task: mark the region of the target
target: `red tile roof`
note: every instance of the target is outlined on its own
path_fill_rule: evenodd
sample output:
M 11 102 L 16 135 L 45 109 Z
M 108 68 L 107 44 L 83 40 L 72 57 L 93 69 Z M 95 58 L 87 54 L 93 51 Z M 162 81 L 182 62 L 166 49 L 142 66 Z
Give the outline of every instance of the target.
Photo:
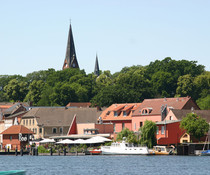
M 70 106 L 73 107 L 90 107 L 91 105 L 91 103 L 89 102 L 83 102 L 85 103 L 79 102 L 71 102 L 65 106 L 70 107 Z
M 107 108 L 107 109 L 102 112 L 100 116 L 102 119 L 102 120 L 106 121 L 121 120 L 131 120 L 132 113 L 133 109 L 140 106 L 142 104 L 140 103 L 128 103 L 124 104 L 113 104 Z M 118 111 L 118 116 L 114 116 L 114 111 Z M 127 115 L 125 116 L 123 116 L 123 112 L 121 111 L 126 111 L 127 113 Z
M 10 127 L 1 133 L 2 134 L 20 134 L 18 133 L 27 134 L 34 134 L 33 131 L 32 131 L 29 129 L 21 125 L 14 125 Z
M 186 104 L 191 98 L 192 97 L 180 97 L 176 98 L 166 98 L 150 99 L 146 99 L 142 102 L 141 106 L 137 109 L 135 111 L 132 116 L 141 115 L 141 110 L 145 108 L 150 109 L 151 109 L 151 111 L 149 115 L 160 115 L 161 113 L 161 106 L 163 105 L 167 105 L 168 108 L 177 109 L 183 109 L 183 108 Z

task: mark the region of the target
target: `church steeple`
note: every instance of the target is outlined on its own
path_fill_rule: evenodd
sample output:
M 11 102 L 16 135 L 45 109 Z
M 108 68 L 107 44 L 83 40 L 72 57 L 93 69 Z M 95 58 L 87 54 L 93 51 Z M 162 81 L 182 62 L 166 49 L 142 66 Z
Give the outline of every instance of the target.
M 79 66 L 77 60 L 75 48 L 74 43 L 73 37 L 71 24 L 70 23 L 68 38 L 67 45 L 66 54 L 63 66 L 63 70 L 67 68 L 79 68 Z
M 100 73 L 99 70 L 98 57 L 96 54 L 96 58 L 95 65 L 94 74 L 97 76 L 99 76 Z

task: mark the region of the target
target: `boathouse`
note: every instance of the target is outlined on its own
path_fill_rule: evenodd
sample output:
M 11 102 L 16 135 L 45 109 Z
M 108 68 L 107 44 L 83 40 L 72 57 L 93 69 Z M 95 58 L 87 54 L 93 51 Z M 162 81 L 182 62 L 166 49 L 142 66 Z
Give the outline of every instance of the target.
M 32 138 L 34 133 L 29 129 L 21 125 L 13 125 L 1 133 L 3 136 L 3 142 L 2 147 L 8 149 L 15 150 L 17 148 L 19 151 L 21 148 L 25 148 L 26 146 Z

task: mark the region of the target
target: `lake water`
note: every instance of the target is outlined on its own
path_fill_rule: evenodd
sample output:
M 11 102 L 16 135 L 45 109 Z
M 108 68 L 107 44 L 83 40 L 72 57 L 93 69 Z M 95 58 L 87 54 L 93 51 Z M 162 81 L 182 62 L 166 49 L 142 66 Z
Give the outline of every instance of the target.
M 125 175 L 155 174 L 155 175 L 159 174 L 163 175 L 174 174 L 179 174 L 206 175 L 210 175 L 210 156 L 21 156 L 0 156 L 0 171 L 13 170 L 25 170 L 28 172 L 26 174 L 38 175 L 46 174 L 50 174 L 54 175 L 61 174 L 66 175 L 64 174 L 79 175 L 83 174 L 94 175 L 104 175 L 109 174 L 113 175 L 120 174 Z

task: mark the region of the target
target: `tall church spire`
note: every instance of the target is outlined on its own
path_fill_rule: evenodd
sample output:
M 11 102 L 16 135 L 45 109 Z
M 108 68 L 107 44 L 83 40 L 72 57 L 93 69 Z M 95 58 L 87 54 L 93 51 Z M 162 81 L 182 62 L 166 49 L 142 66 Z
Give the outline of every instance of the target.
M 98 58 L 97 54 L 96 57 L 95 65 L 94 74 L 98 76 L 99 76 L 100 73 L 99 70 Z
M 79 68 L 79 66 L 77 60 L 75 48 L 74 43 L 73 37 L 71 24 L 70 23 L 68 38 L 67 45 L 66 54 L 63 66 L 63 70 L 67 68 Z

